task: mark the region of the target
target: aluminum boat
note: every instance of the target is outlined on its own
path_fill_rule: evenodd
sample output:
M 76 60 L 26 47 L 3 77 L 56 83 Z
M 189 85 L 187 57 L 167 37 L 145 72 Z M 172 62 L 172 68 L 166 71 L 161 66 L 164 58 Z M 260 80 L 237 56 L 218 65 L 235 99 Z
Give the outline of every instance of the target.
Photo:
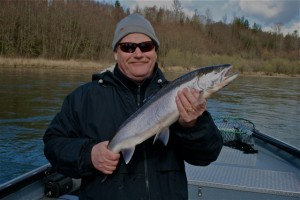
M 221 131 L 224 139 L 224 146 L 216 162 L 204 167 L 193 166 L 186 163 L 186 169 L 188 181 L 189 200 L 257 200 L 261 199 L 272 200 L 300 200 L 300 151 L 299 149 L 258 131 L 250 121 L 238 118 L 216 118 L 216 124 Z M 45 183 L 45 177 L 49 176 L 50 165 L 47 164 L 12 180 L 0 185 L 0 199 L 7 200 L 16 200 L 20 199 L 29 200 L 57 199 L 72 200 L 78 200 L 78 189 L 80 186 L 80 179 L 71 179 L 67 177 L 58 177 L 58 182 L 49 182 Z

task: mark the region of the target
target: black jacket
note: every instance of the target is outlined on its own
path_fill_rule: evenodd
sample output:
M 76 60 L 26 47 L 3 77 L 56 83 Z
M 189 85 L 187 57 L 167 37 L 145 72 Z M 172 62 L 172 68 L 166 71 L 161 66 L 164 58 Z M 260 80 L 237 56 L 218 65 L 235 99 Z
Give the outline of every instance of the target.
M 150 199 L 157 200 L 164 199 L 168 200 L 187 199 L 187 181 L 185 171 L 184 161 L 194 165 L 207 165 L 216 160 L 222 147 L 222 138 L 210 115 L 207 111 L 199 118 L 195 127 L 185 128 L 176 123 L 170 127 L 170 138 L 166 147 L 159 140 L 153 145 L 153 137 L 137 146 L 130 162 L 126 165 L 122 157 L 115 172 L 102 184 L 104 175 L 93 167 L 91 160 L 91 148 L 97 143 L 112 139 L 120 125 L 156 92 L 168 82 L 158 67 L 156 66 L 154 75 L 139 86 L 127 78 L 116 68 L 113 73 L 109 71 L 93 76 L 93 81 L 79 87 L 65 98 L 61 111 L 57 114 L 49 126 L 44 136 L 45 150 L 45 155 L 52 165 L 57 171 L 70 177 L 82 179 L 80 194 L 80 199 L 124 199 L 135 200 Z

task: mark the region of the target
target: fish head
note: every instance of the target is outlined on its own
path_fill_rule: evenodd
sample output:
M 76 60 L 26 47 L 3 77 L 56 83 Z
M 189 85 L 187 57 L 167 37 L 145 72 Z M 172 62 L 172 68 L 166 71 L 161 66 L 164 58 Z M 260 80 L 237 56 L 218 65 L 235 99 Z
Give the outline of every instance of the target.
M 239 73 L 232 73 L 232 65 L 228 64 L 224 64 L 226 65 L 211 66 L 199 69 L 199 72 L 196 77 L 196 81 L 197 87 L 199 90 L 204 92 L 205 98 L 209 97 L 209 96 L 218 91 L 227 85 L 236 78 L 237 78 L 238 74 Z

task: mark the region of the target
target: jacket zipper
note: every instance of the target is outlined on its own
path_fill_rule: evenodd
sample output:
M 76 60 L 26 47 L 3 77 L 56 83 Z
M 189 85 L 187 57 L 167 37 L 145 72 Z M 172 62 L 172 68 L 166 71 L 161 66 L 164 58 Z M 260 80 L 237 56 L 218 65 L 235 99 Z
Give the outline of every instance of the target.
M 149 182 L 148 171 L 147 162 L 146 147 L 147 146 L 143 145 L 144 157 L 144 165 L 145 175 L 145 179 L 146 195 L 146 199 L 149 199 L 150 200 L 150 193 Z M 141 95 L 141 86 L 139 85 L 137 89 L 137 107 L 140 108 L 142 104 Z
M 144 164 L 145 174 L 145 178 L 146 194 L 146 199 L 149 199 L 150 200 L 150 194 L 149 181 L 148 174 L 147 159 L 146 150 L 145 145 L 143 146 L 144 152 Z
M 142 86 L 138 85 L 137 92 L 137 103 L 138 109 L 141 105 L 141 87 Z

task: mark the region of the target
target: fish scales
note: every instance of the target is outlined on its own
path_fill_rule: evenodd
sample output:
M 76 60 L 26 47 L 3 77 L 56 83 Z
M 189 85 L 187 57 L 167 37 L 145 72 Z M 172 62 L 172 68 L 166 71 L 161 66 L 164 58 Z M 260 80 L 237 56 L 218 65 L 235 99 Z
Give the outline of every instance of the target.
M 156 135 L 154 142 L 158 139 L 162 141 L 166 146 L 168 141 L 169 135 L 168 127 L 179 119 L 179 114 L 175 100 L 178 91 L 184 88 L 194 88 L 203 91 L 204 98 L 208 98 L 211 94 L 216 92 L 225 86 L 237 77 L 237 74 L 232 75 L 228 75 L 228 73 L 232 67 L 229 63 L 224 65 L 220 65 L 204 67 L 199 68 L 183 75 L 171 82 L 166 86 L 161 89 L 147 102 L 136 112 L 127 119 L 120 127 L 118 131 L 108 145 L 108 149 L 116 153 L 122 152 L 123 157 L 126 163 L 129 162 L 134 152 L 135 146 L 155 135 Z

